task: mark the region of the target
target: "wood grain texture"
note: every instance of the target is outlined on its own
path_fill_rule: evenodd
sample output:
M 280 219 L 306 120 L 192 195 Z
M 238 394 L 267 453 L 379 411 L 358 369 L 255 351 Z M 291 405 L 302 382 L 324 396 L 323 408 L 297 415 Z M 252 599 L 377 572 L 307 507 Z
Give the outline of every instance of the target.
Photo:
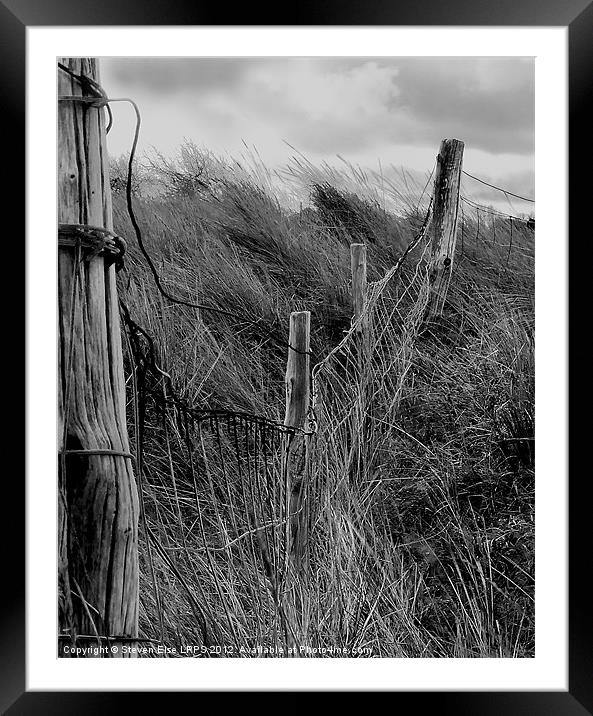
M 350 244 L 353 317 L 356 326 L 353 338 L 353 359 L 351 368 L 356 377 L 356 393 L 353 405 L 353 429 L 351 437 L 351 443 L 352 459 L 349 473 L 351 482 L 356 482 L 363 473 L 365 438 L 368 426 L 368 418 L 365 413 L 367 408 L 367 391 L 366 376 L 370 358 L 369 331 L 369 323 L 368 316 L 364 314 L 366 302 L 367 282 L 367 248 L 365 244 Z
M 366 244 L 350 244 L 353 311 L 354 320 L 358 320 L 363 313 L 365 302 L 367 279 L 367 255 Z M 366 326 L 366 322 L 364 319 L 357 325 L 356 332 L 360 334 L 364 333 Z
M 443 309 L 452 271 L 457 234 L 460 186 L 464 145 L 462 141 L 455 139 L 443 139 L 437 159 L 434 188 L 432 228 L 433 232 L 429 277 L 431 289 L 428 311 L 428 317 L 434 317 L 440 315 Z
M 291 313 L 290 317 L 289 338 L 289 345 L 287 365 L 285 377 L 286 397 L 286 408 L 284 424 L 290 427 L 302 428 L 305 423 L 309 405 L 309 389 L 310 311 L 305 311 Z
M 110 455 L 67 455 L 60 460 L 59 541 L 60 633 L 138 636 L 138 494 L 130 458 Z M 78 257 L 75 249 L 60 247 L 58 252 L 59 350 L 59 451 L 108 449 L 128 453 L 130 449 L 126 427 L 124 378 L 115 266 L 106 266 L 103 256 Z M 105 141 L 104 110 L 74 102 L 58 102 L 58 184 L 59 222 L 88 224 L 112 229 L 112 213 Z M 91 59 L 62 59 L 62 63 L 78 74 L 84 74 L 98 80 L 97 63 Z M 61 96 L 83 94 L 80 84 L 63 71 L 58 70 L 58 91 Z
M 307 417 L 310 399 L 310 311 L 292 312 L 290 316 L 288 357 L 285 377 L 286 395 L 286 408 L 284 425 L 302 430 L 307 427 Z M 286 510 L 290 517 L 287 521 L 286 538 L 289 552 L 296 568 L 302 568 L 306 538 L 306 518 L 301 509 L 307 486 L 305 482 L 306 465 L 308 445 L 306 436 L 298 432 L 287 438 L 284 451 Z

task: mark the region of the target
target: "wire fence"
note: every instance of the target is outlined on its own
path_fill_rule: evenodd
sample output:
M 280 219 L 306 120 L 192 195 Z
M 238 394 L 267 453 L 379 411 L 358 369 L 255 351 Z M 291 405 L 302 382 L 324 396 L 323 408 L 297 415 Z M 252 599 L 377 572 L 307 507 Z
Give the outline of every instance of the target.
M 492 200 L 490 204 L 481 203 L 467 195 L 465 190 L 461 195 L 461 200 L 469 211 L 473 210 L 477 217 L 490 217 L 506 219 L 518 225 L 525 225 L 532 230 L 535 229 L 535 220 L 531 205 L 535 204 L 535 199 L 523 196 L 464 171 L 462 171 L 463 176 L 467 177 L 474 182 L 487 187 L 493 191 L 489 192 L 489 196 Z M 513 204 L 512 197 L 526 204 L 529 208 L 528 214 L 518 215 Z M 506 212 L 497 208 L 493 205 L 496 201 L 496 194 L 503 196 L 506 204 L 510 207 L 512 213 Z
M 335 590 L 335 575 L 322 572 L 329 551 L 336 556 L 335 573 L 348 575 L 354 554 L 366 570 L 377 570 L 377 585 L 384 577 L 384 567 L 371 560 L 376 550 L 357 529 L 354 515 L 336 514 L 336 505 L 371 502 L 386 456 L 396 454 L 400 406 L 411 390 L 410 375 L 415 347 L 423 335 L 429 295 L 430 203 L 421 228 L 401 257 L 381 279 L 368 285 L 364 310 L 337 345 L 311 370 L 311 402 L 306 424 L 299 430 L 252 413 L 191 406 L 180 398 L 166 369 L 159 364 L 159 352 L 148 332 L 136 323 L 122 300 L 130 375 L 128 412 L 140 497 L 142 530 L 145 543 L 142 598 L 145 636 L 163 644 L 179 643 L 181 633 L 199 628 L 203 656 L 288 655 L 298 644 L 324 644 L 323 626 L 327 619 L 319 594 Z M 520 261 L 533 261 L 528 222 L 461 197 L 460 260 L 472 261 L 477 244 L 488 243 L 498 269 L 515 270 L 510 257 L 516 252 Z M 135 103 L 137 121 L 126 186 L 127 205 L 140 249 L 150 267 L 157 289 L 167 301 L 236 317 L 226 311 L 180 299 L 164 290 L 154 262 L 146 251 L 132 204 L 132 169 L 141 118 Z M 391 612 L 381 589 L 360 595 L 360 613 Z M 422 204 L 434 172 L 433 168 L 417 204 Z M 109 101 L 99 88 L 88 85 L 107 106 Z M 257 633 L 247 632 L 245 624 L 257 624 Z M 146 621 L 147 614 L 158 614 L 158 623 Z M 340 549 L 341 543 L 356 544 L 356 549 Z M 394 618 L 393 634 L 401 628 Z M 260 321 L 249 321 L 261 330 Z M 289 484 L 288 471 L 296 478 Z M 506 194 L 529 200 L 501 189 Z M 338 498 L 348 492 L 347 501 Z
M 158 363 L 158 351 L 147 332 L 134 322 L 126 305 L 121 303 L 133 379 L 128 421 L 133 428 L 143 531 L 147 540 L 146 599 L 152 602 L 149 612 L 160 614 L 160 624 L 143 625 L 149 637 L 172 644 L 184 619 L 198 620 L 205 650 L 217 644 L 232 644 L 237 654 L 262 645 L 272 654 L 287 653 L 297 644 L 308 644 L 310 624 L 320 623 L 319 600 L 311 599 L 310 575 L 317 573 L 316 589 L 324 589 L 318 572 L 330 548 L 327 517 L 336 511 L 340 493 L 351 491 L 357 500 L 369 500 L 378 454 L 366 455 L 366 443 L 377 445 L 376 432 L 384 434 L 386 451 L 393 432 L 384 428 L 397 412 L 413 348 L 422 323 L 428 297 L 426 239 L 430 215 L 426 216 L 420 231 L 395 266 L 380 280 L 369 285 L 364 312 L 351 326 L 340 343 L 311 370 L 312 400 L 304 429 L 290 428 L 264 417 L 243 412 L 199 409 L 186 404 L 175 392 L 170 376 Z M 244 633 L 245 609 L 256 609 L 259 634 Z M 172 579 L 180 585 L 185 599 L 168 599 Z M 407 257 L 419 246 L 420 259 L 403 274 Z M 200 595 L 194 595 L 195 585 L 200 584 Z M 364 544 L 356 552 L 365 555 Z
M 191 407 L 176 395 L 169 374 L 157 364 L 157 349 L 122 304 L 135 377 L 135 445 L 149 568 L 144 570 L 146 613 L 159 613 L 160 625 L 144 624 L 146 635 L 163 643 L 177 643 L 179 631 L 199 619 L 203 646 L 209 656 L 222 643 L 233 647 L 226 655 L 292 655 L 297 645 L 323 644 L 323 635 L 312 634 L 312 625 L 323 623 L 321 592 L 331 592 L 333 575 L 321 572 L 329 552 L 336 554 L 336 573 L 348 573 L 352 553 L 367 561 L 371 547 L 357 530 L 355 515 L 340 514 L 340 505 L 369 504 L 379 484 L 385 457 L 397 453 L 401 405 L 411 398 L 415 346 L 423 334 L 429 294 L 430 204 L 422 226 L 398 262 L 379 280 L 368 285 L 364 311 L 346 332 L 342 340 L 311 369 L 311 403 L 304 429 L 290 428 L 257 414 Z M 498 229 L 462 214 L 459 230 L 462 244 L 461 260 L 470 260 L 476 250 L 484 260 L 484 243 L 499 271 L 504 257 L 507 271 L 517 269 L 522 244 L 529 245 L 528 229 L 517 229 L 506 245 L 501 229 L 494 245 L 489 234 Z M 389 612 L 381 591 L 368 595 L 368 606 Z M 354 549 L 337 549 L 346 536 L 355 542 Z M 258 624 L 257 634 L 245 632 L 245 623 Z M 344 532 L 336 535 L 328 525 L 341 524 Z M 289 463 L 296 485 L 288 483 Z M 511 248 L 515 259 L 509 267 Z
M 169 375 L 159 367 L 150 337 L 132 321 L 126 306 L 122 305 L 133 374 L 130 422 L 134 427 L 134 439 L 141 504 L 142 525 L 147 544 L 147 599 L 152 599 L 151 613 L 160 614 L 160 624 L 144 626 L 163 643 L 175 643 L 185 620 L 199 621 L 204 649 L 225 643 L 237 649 L 260 645 L 270 648 L 293 643 L 286 596 L 291 571 L 286 470 L 286 454 L 299 432 L 266 418 L 244 412 L 197 409 L 189 406 L 175 394 Z M 240 633 L 245 608 L 256 610 L 261 634 Z M 169 599 L 172 578 L 181 588 L 182 598 Z M 235 585 L 232 593 L 225 587 L 229 582 Z M 196 584 L 201 592 L 195 595 Z

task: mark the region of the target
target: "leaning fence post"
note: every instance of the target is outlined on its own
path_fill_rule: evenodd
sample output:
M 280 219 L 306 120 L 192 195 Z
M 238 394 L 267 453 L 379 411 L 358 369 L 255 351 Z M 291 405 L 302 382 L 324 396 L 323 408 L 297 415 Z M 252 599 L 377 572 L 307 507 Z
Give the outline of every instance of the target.
M 432 229 L 433 233 L 429 274 L 430 290 L 428 318 L 439 316 L 442 312 L 451 276 L 455 247 L 458 219 L 459 199 L 464 143 L 456 139 L 443 139 L 441 144 L 437 160 L 434 185 Z
M 126 404 L 114 251 L 117 255 L 117 242 L 112 235 L 112 211 L 105 139 L 104 100 L 97 91 L 98 71 L 96 59 L 62 59 L 58 82 L 59 99 L 58 118 L 58 292 L 59 428 L 59 603 L 60 655 L 67 655 L 69 642 L 75 643 L 77 635 L 85 636 L 80 645 L 102 647 L 100 651 L 89 649 L 87 655 L 122 656 L 121 644 L 138 637 L 138 499 L 126 426 Z
M 292 312 L 290 316 L 288 358 L 285 378 L 286 396 L 286 407 L 284 425 L 295 430 L 294 435 L 288 438 L 285 459 L 286 470 L 285 481 L 286 511 L 290 518 L 287 523 L 287 548 L 299 559 L 303 546 L 299 526 L 302 522 L 299 515 L 305 486 L 302 481 L 304 469 L 298 463 L 302 448 L 306 451 L 300 431 L 306 428 L 310 397 L 310 381 L 309 377 L 310 359 L 310 311 Z

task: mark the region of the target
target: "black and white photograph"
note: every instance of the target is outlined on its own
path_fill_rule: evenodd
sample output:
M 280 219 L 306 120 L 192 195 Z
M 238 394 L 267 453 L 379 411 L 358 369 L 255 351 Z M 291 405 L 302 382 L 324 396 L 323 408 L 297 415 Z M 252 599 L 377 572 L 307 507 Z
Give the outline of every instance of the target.
M 586 242 L 588 126 L 584 100 L 590 88 L 590 31 L 593 13 L 586 0 L 569 0 L 560 8 L 538 0 L 400 4 L 391 8 L 294 9 L 295 23 L 249 8 L 218 22 L 222 9 L 156 1 L 112 7 L 85 0 L 0 0 L 6 131 L 6 220 L 20 217 L 17 187 L 25 187 L 26 482 L 7 479 L 0 710 L 12 713 L 102 714 L 140 708 L 135 698 L 147 691 L 151 709 L 178 709 L 178 696 L 194 699 L 202 692 L 389 691 L 398 706 L 491 716 L 537 713 L 582 716 L 590 709 L 590 618 L 585 580 L 588 553 L 587 465 L 569 485 L 568 454 L 587 447 L 586 420 L 572 418 L 569 442 L 569 331 L 585 326 L 574 268 L 585 268 L 573 241 Z M 587 376 L 574 362 L 589 356 L 581 341 L 570 354 L 572 376 Z M 572 241 L 569 315 L 569 210 Z
M 58 122 L 58 629 L 56 647 L 59 658 L 98 658 L 532 659 L 535 655 L 535 166 L 535 64 L 532 56 L 399 56 L 167 57 L 67 56 L 56 62 Z

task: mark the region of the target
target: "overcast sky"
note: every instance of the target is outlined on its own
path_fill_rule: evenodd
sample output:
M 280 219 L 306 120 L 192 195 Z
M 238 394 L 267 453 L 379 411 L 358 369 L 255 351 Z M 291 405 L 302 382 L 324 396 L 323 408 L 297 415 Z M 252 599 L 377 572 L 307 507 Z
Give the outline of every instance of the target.
M 130 96 L 139 104 L 142 114 L 140 152 L 153 146 L 168 156 L 174 154 L 185 137 L 219 154 L 240 156 L 244 142 L 255 147 L 268 166 L 283 165 L 293 153 L 287 142 L 314 161 L 334 162 L 338 154 L 355 164 L 373 169 L 395 165 L 430 172 L 441 138 L 453 136 L 466 142 L 464 169 L 522 195 L 534 196 L 534 67 L 532 58 L 426 58 L 422 57 L 328 58 L 267 58 L 100 58 L 101 81 L 109 96 Z M 116 156 L 129 150 L 133 128 L 132 110 L 123 104 L 113 104 L 115 123 L 107 139 L 110 153 Z M 517 210 L 530 209 L 519 202 Z

